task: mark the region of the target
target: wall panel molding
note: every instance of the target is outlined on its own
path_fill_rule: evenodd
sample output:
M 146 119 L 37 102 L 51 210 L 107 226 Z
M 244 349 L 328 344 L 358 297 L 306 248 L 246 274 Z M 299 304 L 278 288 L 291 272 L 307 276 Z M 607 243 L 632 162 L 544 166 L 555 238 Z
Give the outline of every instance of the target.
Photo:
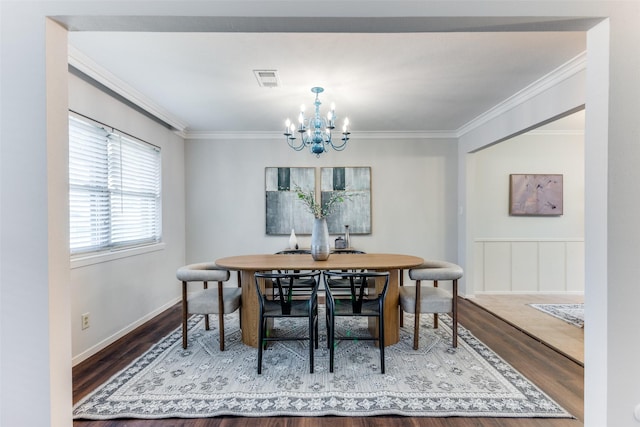
M 488 238 L 475 240 L 474 244 L 477 263 L 476 267 L 477 275 L 474 282 L 476 294 L 535 293 L 584 293 L 584 239 L 569 239 L 547 238 L 536 239 L 526 238 Z

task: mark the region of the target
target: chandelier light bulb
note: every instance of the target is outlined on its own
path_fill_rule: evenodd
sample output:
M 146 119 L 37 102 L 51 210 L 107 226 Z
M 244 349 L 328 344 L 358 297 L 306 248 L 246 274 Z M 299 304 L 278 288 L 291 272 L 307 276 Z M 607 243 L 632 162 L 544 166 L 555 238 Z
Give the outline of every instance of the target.
M 348 131 L 349 119 L 347 118 L 345 118 L 343 125 L 343 134 L 347 133 Z

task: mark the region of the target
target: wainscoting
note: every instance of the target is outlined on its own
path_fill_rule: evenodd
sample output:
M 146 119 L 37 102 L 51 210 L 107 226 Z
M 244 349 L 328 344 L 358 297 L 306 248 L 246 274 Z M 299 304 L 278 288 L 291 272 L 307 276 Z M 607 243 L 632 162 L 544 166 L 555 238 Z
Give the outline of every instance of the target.
M 474 292 L 478 294 L 487 293 L 584 293 L 584 240 L 554 239 L 477 239 L 474 244 Z

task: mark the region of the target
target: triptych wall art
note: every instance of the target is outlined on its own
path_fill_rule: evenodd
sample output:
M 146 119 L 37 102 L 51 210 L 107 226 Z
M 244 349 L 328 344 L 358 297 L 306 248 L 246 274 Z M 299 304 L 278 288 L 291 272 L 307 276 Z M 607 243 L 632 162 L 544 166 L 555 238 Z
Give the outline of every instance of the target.
M 267 167 L 265 171 L 266 225 L 266 235 L 288 235 L 293 228 L 296 234 L 311 234 L 314 217 L 298 199 L 295 188 L 299 187 L 305 191 L 312 191 L 316 194 L 320 189 L 320 197 L 316 199 L 323 201 L 328 200 L 333 192 L 344 191 L 348 196 L 327 219 L 327 223 L 330 234 L 342 234 L 347 224 L 351 234 L 371 234 L 371 167 L 327 167 L 320 168 L 319 185 L 316 187 L 316 168 Z

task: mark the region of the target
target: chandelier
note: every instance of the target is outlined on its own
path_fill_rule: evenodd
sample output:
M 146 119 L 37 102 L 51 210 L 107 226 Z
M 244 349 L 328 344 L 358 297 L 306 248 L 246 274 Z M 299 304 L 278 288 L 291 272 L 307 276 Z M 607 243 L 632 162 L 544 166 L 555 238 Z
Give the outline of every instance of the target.
M 306 147 L 318 157 L 330 147 L 338 151 L 344 150 L 349 139 L 350 132 L 348 130 L 349 119 L 345 118 L 342 130 L 342 137 L 340 143 L 334 143 L 332 137 L 332 131 L 335 127 L 335 106 L 333 103 L 330 110 L 324 118 L 320 114 L 320 107 L 319 94 L 325 90 L 321 87 L 312 87 L 311 92 L 316 94 L 314 103 L 315 109 L 313 117 L 305 118 L 305 106 L 301 105 L 301 110 L 298 117 L 298 127 L 288 119 L 286 120 L 284 135 L 289 146 L 298 152 Z M 301 138 L 300 143 L 296 142 L 296 133 L 300 134 Z

